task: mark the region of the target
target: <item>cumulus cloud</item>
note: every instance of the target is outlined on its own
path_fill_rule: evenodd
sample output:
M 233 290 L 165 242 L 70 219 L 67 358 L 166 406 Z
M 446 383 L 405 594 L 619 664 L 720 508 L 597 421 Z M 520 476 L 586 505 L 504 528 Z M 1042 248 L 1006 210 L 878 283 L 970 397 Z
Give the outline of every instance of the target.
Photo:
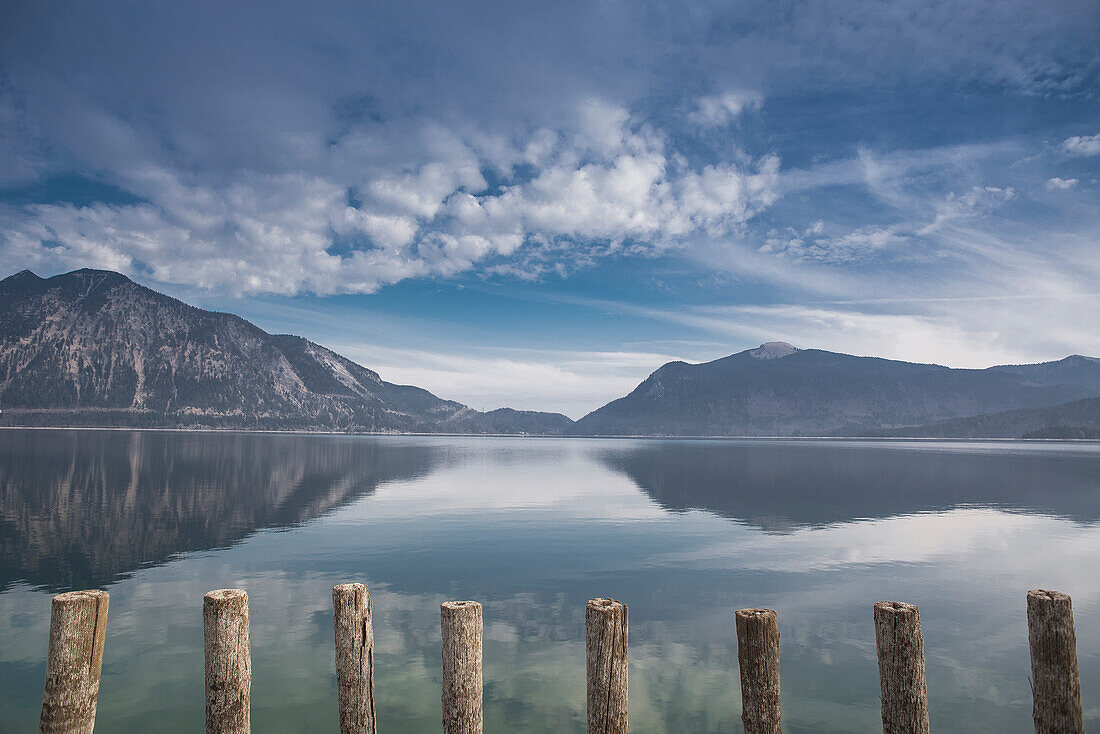
M 728 125 L 763 103 L 753 89 L 792 95 L 868 90 L 899 82 L 997 85 L 1036 94 L 1075 94 L 1090 87 L 1096 20 L 1081 0 L 1058 0 L 1056 12 L 1018 0 L 938 6 L 860 2 L 844 13 L 825 13 L 815 3 L 754 1 L 744 4 L 702 3 L 689 14 L 674 6 L 562 3 L 489 12 L 395 4 L 366 11 L 360 3 L 333 2 L 321 13 L 270 14 L 262 5 L 239 4 L 235 13 L 214 15 L 202 5 L 70 8 L 63 20 L 43 8 L 28 8 L 0 51 L 0 184 L 42 179 L 51 170 L 101 181 L 132 195 L 139 203 L 40 204 L 0 209 L 4 241 L 0 264 L 58 269 L 75 265 L 117 266 L 177 282 L 249 292 L 365 292 L 402 279 L 476 271 L 528 278 L 568 270 L 621 253 L 652 254 L 699 237 L 729 243 L 746 223 L 776 202 L 779 160 L 760 148 L 749 158 L 733 148 L 706 149 Z M 827 246 L 785 233 L 789 254 L 805 259 L 873 257 L 899 247 L 904 233 L 865 224 L 836 235 Z M 648 116 L 658 107 L 687 111 L 687 122 Z M 1089 151 L 1095 137 L 1067 139 L 1067 151 Z M 286 19 L 308 15 L 308 25 Z
M 689 120 L 695 124 L 708 127 L 727 125 L 742 115 L 745 111 L 759 108 L 764 100 L 759 95 L 734 92 L 728 92 L 723 94 L 702 97 L 697 100 L 695 109 L 689 114 Z
M 1063 152 L 1070 156 L 1083 157 L 1093 156 L 1100 154 L 1100 134 L 1096 134 L 1089 136 L 1076 136 L 1070 137 L 1063 141 L 1062 148 Z
M 317 173 L 245 173 L 228 183 L 203 179 L 173 167 L 145 162 L 126 171 L 129 188 L 147 201 L 130 206 L 50 204 L 3 212 L 8 259 L 54 266 L 92 265 L 132 271 L 143 267 L 157 280 L 250 293 L 367 292 L 410 277 L 450 276 L 476 267 L 515 269 L 537 276 L 551 259 L 568 267 L 629 248 L 642 253 L 669 247 L 692 233 L 727 234 L 775 201 L 779 162 L 776 157 L 692 167 L 672 146 L 668 134 L 634 119 L 626 109 L 596 98 L 580 102 L 572 126 L 559 130 L 540 128 L 521 138 L 504 141 L 459 135 L 427 121 L 401 121 L 418 128 L 422 146 L 403 161 L 378 160 L 370 152 L 377 140 L 350 136 L 322 153 L 332 159 L 356 159 L 357 168 L 329 165 Z M 491 168 L 499 182 L 491 188 L 484 173 Z
M 1058 177 L 1052 177 L 1046 183 L 1046 188 L 1049 190 L 1068 190 L 1078 185 L 1079 179 L 1074 178 L 1066 179 Z

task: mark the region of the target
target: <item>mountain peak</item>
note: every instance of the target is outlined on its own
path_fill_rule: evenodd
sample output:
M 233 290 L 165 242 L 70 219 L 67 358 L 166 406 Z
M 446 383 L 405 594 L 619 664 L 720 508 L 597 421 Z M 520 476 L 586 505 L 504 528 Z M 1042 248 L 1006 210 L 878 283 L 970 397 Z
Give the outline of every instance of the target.
M 29 269 L 25 269 L 1 280 L 0 283 L 13 284 L 28 282 L 40 282 L 42 279 Z
M 748 352 L 753 358 L 763 360 L 777 359 L 791 355 L 799 350 L 789 343 L 778 341 L 771 341 L 763 344 L 759 347 Z
M 0 280 L 0 298 L 6 299 L 22 297 L 39 289 L 44 280 L 28 269 L 26 269 Z
M 102 282 L 119 283 L 131 283 L 133 282 L 129 277 L 122 273 L 112 270 L 89 268 L 81 268 L 55 277 L 66 279 L 76 278 L 99 277 Z

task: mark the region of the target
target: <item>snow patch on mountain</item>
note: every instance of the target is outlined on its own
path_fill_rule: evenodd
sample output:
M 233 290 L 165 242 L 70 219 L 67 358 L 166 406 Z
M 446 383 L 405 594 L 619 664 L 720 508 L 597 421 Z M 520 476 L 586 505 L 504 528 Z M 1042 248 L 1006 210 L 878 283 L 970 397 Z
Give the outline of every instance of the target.
M 777 359 L 791 355 L 799 350 L 789 343 L 778 341 L 763 343 L 761 346 L 748 352 L 753 358 L 764 360 Z

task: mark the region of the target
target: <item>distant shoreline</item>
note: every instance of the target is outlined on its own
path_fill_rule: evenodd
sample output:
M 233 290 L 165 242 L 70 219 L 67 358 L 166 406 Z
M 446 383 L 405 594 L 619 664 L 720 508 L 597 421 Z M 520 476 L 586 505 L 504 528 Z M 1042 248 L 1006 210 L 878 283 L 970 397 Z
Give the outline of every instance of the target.
M 955 443 L 995 442 L 1008 443 L 1025 442 L 1034 443 L 1100 443 L 1100 439 L 1093 438 L 951 437 L 906 436 L 801 436 L 755 435 L 722 436 L 710 435 L 612 435 L 483 433 L 331 431 L 296 429 L 259 429 L 203 427 L 137 427 L 115 426 L 35 426 L 1 425 L 0 430 L 73 431 L 104 431 L 288 435 L 396 437 L 502 438 L 531 439 L 568 439 L 650 440 L 735 441 L 739 440 L 861 442 L 875 441 L 888 442 Z

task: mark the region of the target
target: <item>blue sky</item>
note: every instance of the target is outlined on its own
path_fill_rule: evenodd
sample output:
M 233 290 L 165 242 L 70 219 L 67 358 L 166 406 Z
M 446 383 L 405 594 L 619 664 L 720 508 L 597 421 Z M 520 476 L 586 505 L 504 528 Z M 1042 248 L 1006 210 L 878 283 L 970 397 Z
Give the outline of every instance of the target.
M 413 383 L 485 410 L 503 405 L 580 415 L 625 392 L 665 360 L 710 360 L 775 338 L 799 345 L 966 367 L 1100 353 L 1100 10 L 1096 2 L 853 2 L 261 3 L 0 3 L 0 271 L 52 274 L 80 267 L 110 268 L 203 307 L 237 312 L 271 331 L 303 334 L 374 368 L 389 380 Z

